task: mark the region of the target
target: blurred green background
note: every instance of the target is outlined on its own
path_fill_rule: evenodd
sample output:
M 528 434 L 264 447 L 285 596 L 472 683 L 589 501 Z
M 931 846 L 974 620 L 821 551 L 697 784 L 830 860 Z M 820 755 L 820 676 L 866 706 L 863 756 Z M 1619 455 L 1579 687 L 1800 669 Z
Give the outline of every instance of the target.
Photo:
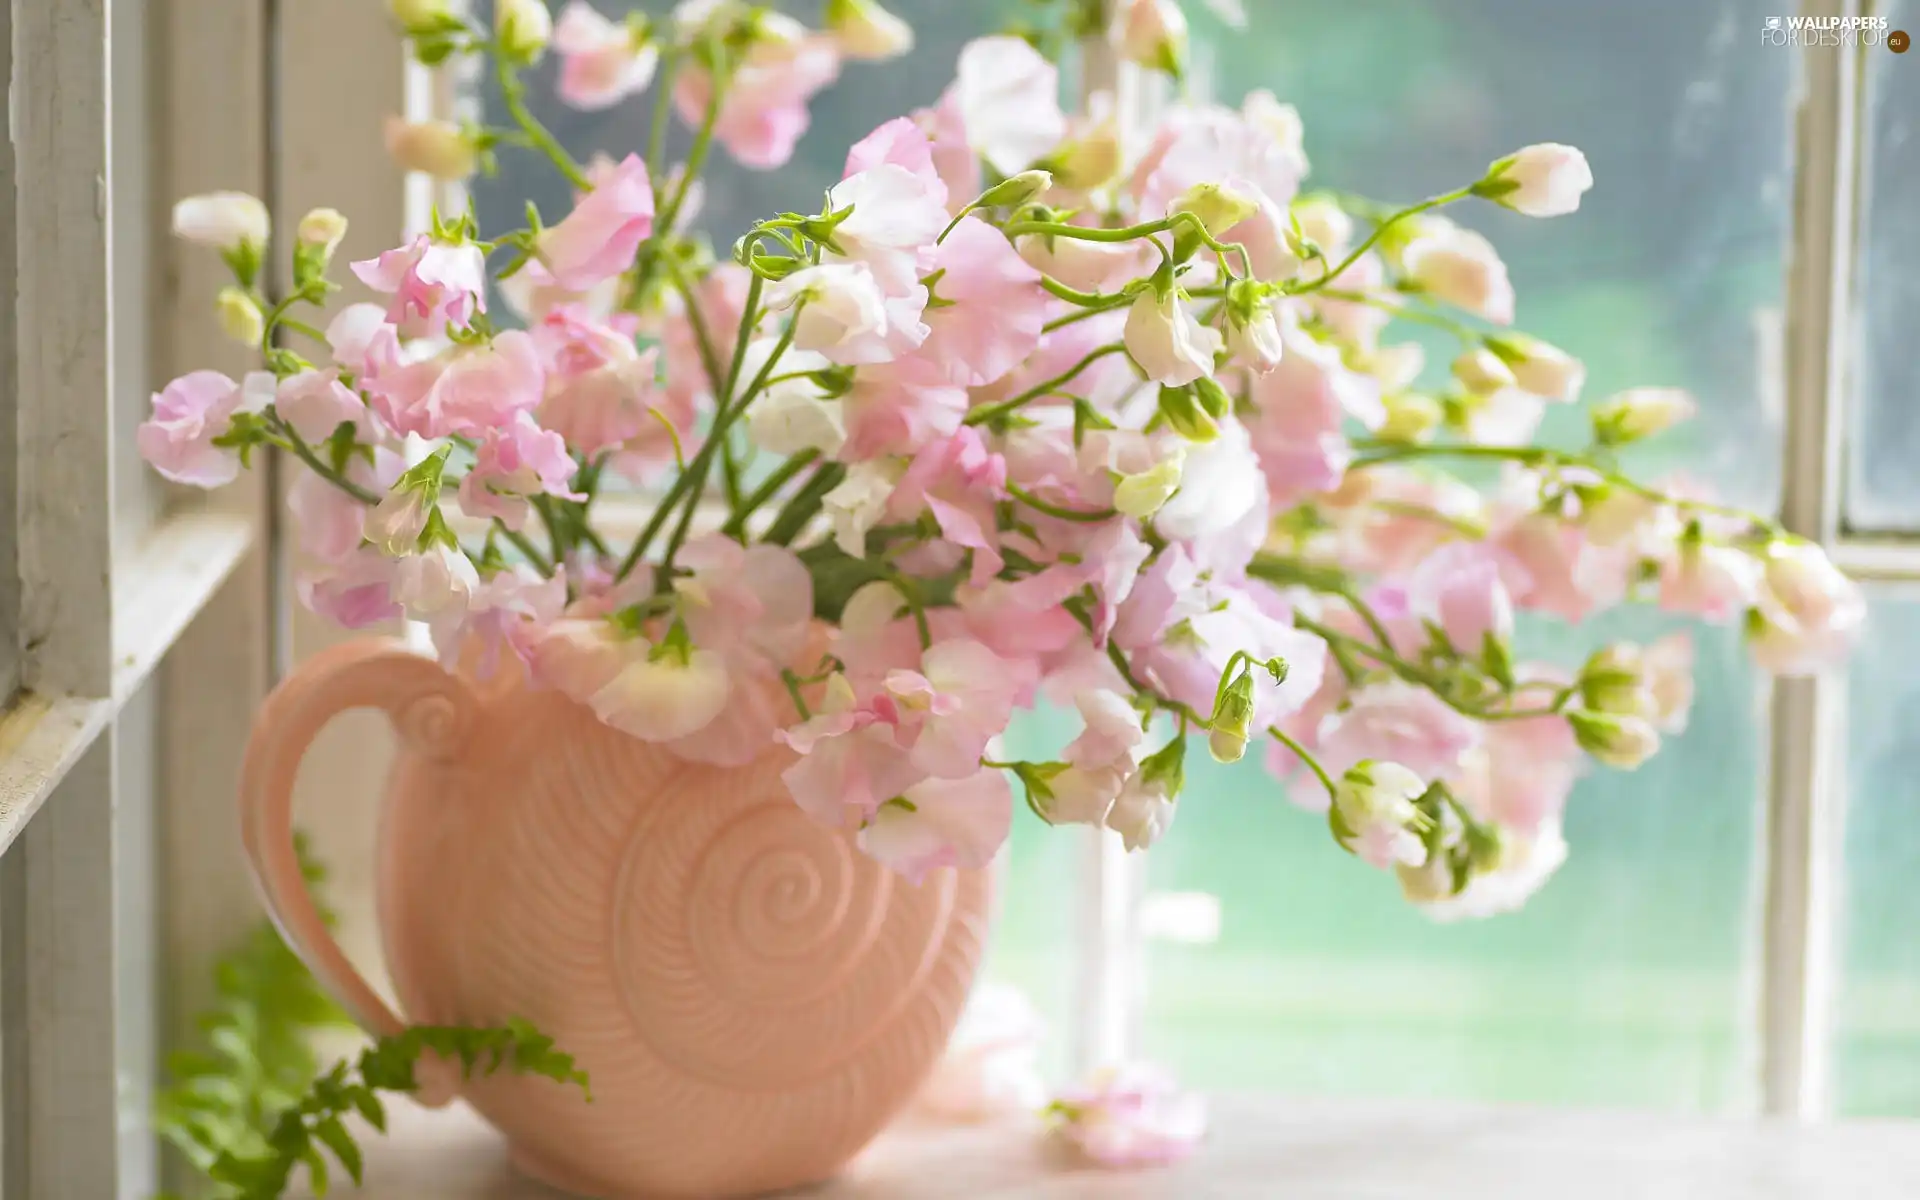
M 1737 1112 L 1756 1106 L 1759 816 L 1765 778 L 1765 688 L 1732 635 L 1708 630 L 1699 639 L 1698 698 L 1689 732 L 1637 774 L 1596 771 L 1578 787 L 1566 820 L 1572 860 L 1525 912 L 1480 923 L 1438 926 L 1403 904 L 1392 881 L 1338 852 L 1320 820 L 1297 811 L 1252 758 L 1233 770 L 1199 762 L 1172 833 L 1145 859 L 1148 897 L 1199 892 L 1218 901 L 1217 938 L 1148 942 L 1142 1034 L 1144 1052 L 1203 1086 Z M 1477 177 L 1491 159 L 1532 141 L 1569 141 L 1588 153 L 1598 182 L 1577 216 L 1539 223 L 1480 204 L 1459 214 L 1502 248 L 1520 296 L 1519 324 L 1588 360 L 1590 397 L 1638 383 L 1688 387 L 1702 400 L 1703 418 L 1634 465 L 1708 479 L 1736 501 L 1765 508 L 1777 502 L 1782 430 L 1778 348 L 1792 183 L 1791 99 L 1805 51 L 1762 46 L 1759 31 L 1776 2 L 1625 0 L 1583 5 L 1505 0 L 1246 0 L 1252 27 L 1230 32 L 1194 2 L 1196 88 L 1229 102 L 1260 86 L 1302 110 L 1315 185 L 1407 202 Z M 1872 646 L 1853 679 L 1854 818 L 1840 1046 L 1840 1108 L 1853 1113 L 1920 1113 L 1920 960 L 1905 914 L 1920 895 L 1920 826 L 1912 812 L 1920 776 L 1920 606 L 1878 606 Z M 1022 0 L 889 0 L 920 33 L 908 60 L 854 65 L 813 107 L 814 126 L 788 171 L 757 175 L 718 158 L 702 220 L 723 248 L 755 217 L 812 204 L 839 175 L 848 145 L 880 122 L 937 99 L 962 44 L 1028 7 Z M 1071 993 L 1080 838 L 1020 815 L 991 972 L 1027 989 L 1053 1021 L 1056 1066 L 1077 1020 Z M 1908 133 L 1916 91 L 1879 89 L 1880 209 L 1912 215 L 1920 171 Z M 1574 662 L 1601 638 L 1653 638 L 1675 626 L 1655 613 L 1623 611 L 1579 631 L 1540 622 L 1523 631 L 1532 653 Z M 578 152 L 626 152 L 645 139 L 645 104 L 590 116 L 548 105 L 540 112 Z M 484 226 L 512 224 L 530 194 L 551 217 L 568 203 L 560 185 L 513 158 L 505 177 L 474 189 Z M 1896 327 L 1913 333 L 1915 270 L 1879 270 L 1874 329 L 1891 365 Z M 1051 758 L 1076 729 L 1074 720 L 1041 712 L 1014 731 L 1014 754 Z M 1905 474 L 1881 468 L 1896 515 L 1920 506 L 1909 454 Z M 1906 395 L 1874 406 L 1891 438 L 1920 427 Z M 1566 410 L 1547 427 L 1550 440 L 1578 440 L 1585 417 Z M 602 2 L 603 12 L 666 5 Z M 810 20 L 818 4 L 780 6 Z

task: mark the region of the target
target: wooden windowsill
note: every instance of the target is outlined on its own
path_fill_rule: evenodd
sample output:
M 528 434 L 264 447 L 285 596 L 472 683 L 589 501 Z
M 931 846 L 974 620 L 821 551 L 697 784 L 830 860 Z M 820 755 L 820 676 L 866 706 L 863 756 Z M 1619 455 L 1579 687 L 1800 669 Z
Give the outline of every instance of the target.
M 883 1138 L 835 1184 L 799 1194 L 809 1200 L 1586 1200 L 1909 1200 L 1920 1195 L 1920 1123 L 1866 1122 L 1808 1126 L 1622 1114 L 1231 1097 L 1216 1101 L 1211 1143 L 1183 1166 L 1157 1172 L 1100 1173 L 1060 1162 L 1027 1129 L 1008 1128 L 900 1130 Z M 370 1140 L 367 1188 L 332 1192 L 372 1200 L 555 1200 L 558 1194 L 518 1178 L 498 1137 L 469 1112 L 459 1108 L 440 1113 L 396 1109 L 391 1138 Z

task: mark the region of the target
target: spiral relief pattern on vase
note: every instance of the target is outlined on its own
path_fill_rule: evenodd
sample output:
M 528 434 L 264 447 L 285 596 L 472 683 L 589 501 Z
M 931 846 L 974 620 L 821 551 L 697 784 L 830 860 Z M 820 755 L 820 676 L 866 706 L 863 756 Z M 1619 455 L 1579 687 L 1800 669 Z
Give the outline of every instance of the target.
M 553 1180 L 590 1194 L 727 1196 L 794 1185 L 832 1174 L 906 1102 L 939 1055 L 958 1017 L 982 950 L 987 904 L 985 874 L 940 872 L 914 888 L 855 850 L 849 835 L 817 826 L 793 804 L 779 775 L 792 758 L 780 750 L 735 770 L 694 766 L 597 723 L 585 710 L 547 694 L 493 696 L 469 740 L 487 761 L 452 769 L 416 763 L 408 776 L 414 837 L 460 851 L 419 868 L 419 881 L 384 912 L 390 939 L 431 973 L 395 961 L 396 982 L 416 1019 L 474 1023 L 523 1016 L 550 1033 L 592 1076 L 595 1104 L 550 1083 L 503 1078 L 475 1082 L 467 1095 Z

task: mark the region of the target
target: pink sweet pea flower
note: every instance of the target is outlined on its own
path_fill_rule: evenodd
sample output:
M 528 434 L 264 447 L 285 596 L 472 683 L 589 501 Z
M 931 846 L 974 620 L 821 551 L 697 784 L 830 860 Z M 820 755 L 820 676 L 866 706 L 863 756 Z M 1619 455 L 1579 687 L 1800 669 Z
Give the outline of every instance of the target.
M 340 382 L 338 370 L 310 370 L 297 373 L 281 381 L 275 395 L 274 409 L 304 441 L 314 444 L 326 441 L 342 423 L 349 423 L 364 431 L 369 411 L 359 396 Z
M 839 77 L 840 56 L 831 39 L 810 35 L 787 20 L 775 22 L 763 17 L 759 28 L 765 36 L 754 42 L 743 63 L 734 71 L 714 124 L 714 137 L 743 165 L 760 170 L 785 166 L 811 121 L 807 106 L 815 94 Z M 713 94 L 710 72 L 690 68 L 680 72 L 672 98 L 682 119 L 696 129 L 702 125 Z
M 965 130 L 968 143 L 999 173 L 1008 177 L 1023 171 L 1061 143 L 1067 132 L 1067 121 L 1060 106 L 1058 69 L 1022 38 L 1008 36 L 977 39 L 962 49 L 951 97 Z M 955 195 L 953 199 L 963 204 L 972 197 Z
M 1248 120 L 1244 115 L 1224 107 L 1208 106 L 1182 112 L 1165 122 L 1135 170 L 1130 189 L 1146 214 L 1165 215 L 1173 201 L 1196 185 L 1237 180 L 1249 185 L 1274 205 L 1285 206 L 1293 200 L 1306 167 L 1298 150 L 1262 123 Z M 1238 240 L 1231 230 L 1222 240 Z
M 724 657 L 714 650 L 695 648 L 679 652 L 669 647 L 654 648 L 645 638 L 630 639 L 618 672 L 587 701 L 603 723 L 647 742 L 670 742 L 696 733 L 717 719 L 729 701 L 732 688 Z
M 1498 552 L 1484 544 L 1463 542 L 1445 545 L 1427 558 L 1407 581 L 1412 612 L 1439 625 L 1457 651 L 1472 658 L 1481 655 L 1487 637 L 1503 642 L 1512 637 L 1514 619 L 1512 601 L 1505 584 Z
M 1748 622 L 1748 644 L 1756 662 L 1771 673 L 1792 676 L 1816 674 L 1843 662 L 1866 619 L 1866 605 L 1859 587 L 1844 575 L 1818 546 L 1797 540 L 1777 540 L 1766 551 L 1762 588 Z
M 645 163 L 638 155 L 629 155 L 599 179 L 565 219 L 541 233 L 537 257 L 559 287 L 573 291 L 588 291 L 630 267 L 638 246 L 653 232 L 654 198 Z
M 368 506 L 332 482 L 302 468 L 288 491 L 288 505 L 294 516 L 298 544 L 304 553 L 328 562 L 339 563 L 354 555 L 361 546 Z M 372 464 L 357 456 L 350 461 L 346 473 L 349 480 L 377 494 L 386 495 L 406 469 L 403 457 L 388 447 L 376 447 Z
M 1326 718 L 1318 732 L 1319 758 L 1325 768 L 1335 776 L 1368 759 L 1397 762 L 1423 778 L 1435 778 L 1457 767 L 1462 756 L 1479 744 L 1482 725 L 1453 709 L 1428 690 L 1397 679 L 1361 689 L 1350 697 L 1348 706 Z
M 571 481 L 579 469 L 560 433 L 540 428 L 526 412 L 519 412 L 505 424 L 487 430 L 476 449 L 474 465 L 460 483 L 458 495 L 461 508 L 467 515 L 483 520 L 498 519 L 510 530 L 519 530 L 526 520 L 529 496 L 548 495 L 569 499 L 583 499 L 571 490 Z
M 441 662 L 451 670 L 459 664 L 463 652 L 474 651 L 473 669 L 478 679 L 487 680 L 497 671 L 502 647 L 511 650 L 522 663 L 529 663 L 539 631 L 558 619 L 566 603 L 566 581 L 562 573 L 547 579 L 525 564 L 516 564 L 485 579 L 471 595 L 465 608 L 432 623 L 430 632 Z
M 981 869 L 990 863 L 1010 834 L 1013 806 L 1011 788 L 1002 772 L 977 768 L 973 774 L 959 779 L 928 779 L 905 790 L 905 804 L 884 803 L 856 837 L 861 850 L 918 886 L 930 872 L 944 868 Z
M 635 645 L 607 620 L 572 616 L 556 620 L 535 632 L 526 647 L 529 676 L 535 686 L 555 690 L 584 704 L 617 677 Z
M 911 455 L 959 432 L 970 403 L 966 389 L 948 380 L 936 366 L 918 358 L 906 358 L 886 365 L 864 369 L 857 373 L 853 388 L 841 402 L 847 437 L 835 456 L 842 462 L 855 463 L 890 456 Z
M 220 487 L 236 479 L 241 468 L 237 450 L 214 446 L 214 441 L 229 432 L 235 415 L 261 413 L 273 397 L 273 375 L 258 372 L 250 374 L 240 384 L 215 371 L 196 371 L 176 379 L 153 398 L 153 416 L 137 430 L 136 439 L 140 453 L 160 474 L 175 482 L 206 488 Z
M 332 320 L 325 331 L 327 341 L 335 362 L 341 367 L 357 374 L 365 373 L 376 356 L 386 357 L 397 351 L 397 331 L 387 323 L 387 312 L 382 306 L 370 303 L 347 305 Z
M 882 165 L 893 165 L 905 169 L 925 182 L 929 191 L 943 206 L 950 202 L 948 185 L 935 163 L 933 138 L 921 123 L 912 118 L 900 117 L 883 124 L 852 148 L 842 178 L 850 178 Z
M 1203 1100 L 1198 1095 L 1180 1091 L 1169 1076 L 1151 1068 L 1135 1065 L 1099 1072 L 1087 1085 L 1062 1093 L 1049 1108 L 1057 1133 L 1092 1163 L 1106 1168 L 1142 1168 L 1168 1165 L 1192 1155 L 1206 1134 L 1206 1114 Z
M 886 295 L 906 295 L 919 285 L 925 260 L 949 220 L 940 184 L 893 163 L 883 163 L 837 183 L 829 192 L 829 203 L 835 212 L 851 208 L 853 212 L 835 228 L 833 238 L 840 251 L 834 257 L 867 264 Z
M 545 396 L 538 413 L 542 425 L 560 434 L 572 449 L 590 457 L 629 441 L 657 422 L 648 412 L 656 405 L 659 349 L 637 350 L 632 332 L 591 320 L 582 309 L 569 306 L 552 310 L 532 332 L 546 370 Z
M 875 817 L 881 806 L 925 778 L 895 738 L 895 727 L 870 705 L 861 704 L 845 675 L 836 675 L 826 684 L 825 697 L 809 720 L 779 733 L 778 738 L 801 757 L 781 775 L 797 805 L 816 821 L 833 828 L 858 828 Z
M 894 670 L 885 677 L 882 706 L 899 729 L 901 744 L 909 746 L 915 768 L 926 774 L 945 779 L 966 779 L 975 773 L 989 741 L 1005 731 L 1021 688 L 1020 672 L 985 646 L 968 638 L 938 642 L 925 652 L 919 671 Z
M 1737 617 L 1751 605 L 1759 589 L 1763 566 L 1748 550 L 1683 535 L 1673 553 L 1661 566 L 1659 600 L 1661 608 L 1669 612 L 1693 614 L 1713 623 L 1724 623 Z
M 476 437 L 540 406 L 545 380 L 534 338 L 523 331 L 509 330 L 496 335 L 489 343 L 453 346 L 433 358 L 404 365 L 387 363 L 361 380 L 373 399 L 375 411 L 393 431 L 435 439 L 455 434 Z
M 919 354 L 939 365 L 954 382 L 971 387 L 994 383 L 1021 364 L 1039 345 L 1050 310 L 1050 296 L 1040 285 L 1041 273 L 1025 262 L 1000 232 L 982 221 L 966 218 L 932 252 L 932 269 L 943 272 L 936 286 L 937 294 L 948 306 L 929 308 L 924 316 L 931 332 Z
M 484 254 L 473 242 L 444 242 L 422 233 L 406 245 L 351 265 L 356 276 L 374 290 L 393 295 L 386 319 L 404 337 L 439 335 L 448 324 L 466 329 L 475 313 L 486 311 L 487 273 Z
M 687 542 L 676 562 L 692 573 L 673 582 L 680 601 L 679 612 L 696 644 L 720 649 L 737 671 L 761 666 L 776 671 L 798 656 L 807 640 L 814 612 L 813 577 L 795 554 L 783 546 L 764 544 L 745 547 L 727 537 L 715 533 Z
M 982 192 L 982 173 L 979 156 L 968 140 L 968 133 L 958 92 L 950 90 L 935 107 L 916 112 L 912 118 L 928 134 L 933 167 L 945 187 L 949 212 L 962 207 Z M 1052 101 L 1057 108 L 1057 97 Z
M 1576 624 L 1594 612 L 1614 605 L 1625 595 L 1630 567 L 1630 555 L 1592 544 L 1578 525 L 1542 513 L 1523 516 L 1500 534 L 1496 542 L 1518 574 L 1512 597 L 1520 608 L 1548 612 Z
M 308 609 L 348 629 L 359 629 L 401 618 L 403 610 L 395 598 L 396 561 L 369 547 L 361 547 L 345 560 L 302 576 L 297 582 L 297 591 L 301 601 Z
M 963 426 L 950 436 L 928 444 L 918 452 L 887 502 L 887 511 L 899 520 L 916 520 L 923 511 L 933 516 L 945 542 L 922 547 L 927 554 L 948 556 L 944 565 L 909 555 L 899 563 L 904 570 L 941 569 L 954 565 L 964 552 L 972 551 L 971 583 L 980 587 L 997 576 L 1004 562 L 999 553 L 995 505 L 1004 493 L 1007 473 L 1004 458 L 988 450 L 977 428 Z
M 659 50 L 649 41 L 637 42 L 631 29 L 624 23 L 613 23 L 582 0 L 572 0 L 559 16 L 550 45 L 563 61 L 555 90 L 563 102 L 582 111 L 597 111 L 612 107 L 629 96 L 645 90 L 652 81 L 658 64 Z

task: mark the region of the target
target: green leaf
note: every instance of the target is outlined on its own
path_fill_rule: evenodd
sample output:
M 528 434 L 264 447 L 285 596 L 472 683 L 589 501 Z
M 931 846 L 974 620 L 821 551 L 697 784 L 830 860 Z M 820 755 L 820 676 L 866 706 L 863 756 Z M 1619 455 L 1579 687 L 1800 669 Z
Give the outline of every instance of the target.
M 357 1186 L 363 1182 L 361 1151 L 338 1118 L 330 1116 L 315 1124 L 314 1134 L 336 1157 Z

